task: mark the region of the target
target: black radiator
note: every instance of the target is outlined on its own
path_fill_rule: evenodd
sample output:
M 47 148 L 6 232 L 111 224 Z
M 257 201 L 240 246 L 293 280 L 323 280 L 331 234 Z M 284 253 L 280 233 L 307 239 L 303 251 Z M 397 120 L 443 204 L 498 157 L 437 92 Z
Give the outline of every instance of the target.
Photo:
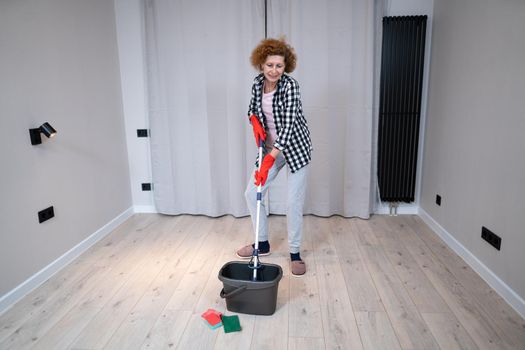
M 389 202 L 414 202 L 418 150 L 424 54 L 426 25 L 427 16 L 403 16 L 401 17 L 384 17 L 383 22 L 380 91 L 379 124 L 378 135 L 378 181 L 381 200 Z

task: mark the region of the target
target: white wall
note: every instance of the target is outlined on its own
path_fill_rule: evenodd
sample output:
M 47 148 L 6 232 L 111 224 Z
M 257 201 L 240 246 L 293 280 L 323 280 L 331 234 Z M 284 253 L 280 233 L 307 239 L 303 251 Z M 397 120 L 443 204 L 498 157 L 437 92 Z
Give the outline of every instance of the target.
M 525 2 L 521 0 L 503 0 L 498 2 L 487 0 L 466 0 L 459 2 L 451 0 L 435 1 L 428 113 L 426 129 L 421 208 L 467 251 L 473 254 L 479 261 L 478 267 L 488 267 L 486 279 L 495 274 L 494 281 L 500 280 L 521 297 L 522 315 L 525 309 L 525 274 L 523 270 L 525 263 L 525 234 L 523 215 L 525 192 L 525 97 L 525 48 L 523 35 L 525 31 Z M 485 226 L 503 238 L 500 252 L 481 239 L 481 226 Z M 436 193 L 442 196 L 442 206 L 435 205 Z M 507 297 L 512 297 L 512 291 L 508 291 Z
M 122 92 L 125 122 L 125 129 L 127 146 L 129 157 L 129 165 L 131 189 L 133 204 L 136 212 L 156 212 L 152 191 L 142 191 L 141 184 L 152 182 L 150 152 L 150 138 L 138 138 L 136 129 L 149 129 L 149 123 L 147 113 L 147 98 L 145 66 L 143 27 L 144 18 L 142 4 L 142 0 L 115 0 L 115 5 L 119 55 L 122 84 Z
M 0 182 L 2 198 L 0 213 L 0 298 L 64 254 L 127 210 L 131 205 L 128 164 L 125 141 L 116 35 L 114 5 L 110 0 L 5 0 L 0 2 L 0 113 L 3 133 L 0 139 Z M 43 138 L 43 143 L 34 147 L 30 143 L 28 128 L 37 127 L 47 120 L 59 131 L 54 139 Z M 41 224 L 38 223 L 37 212 L 51 205 L 55 207 L 55 218 Z

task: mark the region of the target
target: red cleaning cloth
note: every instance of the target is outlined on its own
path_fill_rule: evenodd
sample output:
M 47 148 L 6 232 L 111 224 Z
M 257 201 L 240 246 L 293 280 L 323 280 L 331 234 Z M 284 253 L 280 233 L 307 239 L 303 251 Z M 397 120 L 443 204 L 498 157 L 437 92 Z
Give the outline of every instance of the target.
M 221 322 L 221 313 L 213 309 L 209 309 L 200 316 L 205 319 L 211 326 L 215 326 L 217 324 Z

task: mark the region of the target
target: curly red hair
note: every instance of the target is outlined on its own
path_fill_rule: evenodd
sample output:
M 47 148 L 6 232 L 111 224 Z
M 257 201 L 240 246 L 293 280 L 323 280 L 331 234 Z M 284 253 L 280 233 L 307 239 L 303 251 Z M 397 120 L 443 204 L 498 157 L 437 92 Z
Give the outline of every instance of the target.
M 252 52 L 250 59 L 251 63 L 255 69 L 260 70 L 262 66 L 266 60 L 268 56 L 277 55 L 284 57 L 285 65 L 285 72 L 290 73 L 294 71 L 296 66 L 297 57 L 294 50 L 290 45 L 285 42 L 284 38 L 276 39 L 269 38 L 267 39 L 263 39 Z

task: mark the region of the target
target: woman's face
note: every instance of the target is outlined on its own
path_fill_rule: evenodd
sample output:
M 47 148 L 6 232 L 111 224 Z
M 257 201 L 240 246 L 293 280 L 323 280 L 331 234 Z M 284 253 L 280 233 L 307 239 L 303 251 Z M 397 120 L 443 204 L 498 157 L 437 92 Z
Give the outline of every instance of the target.
M 266 60 L 262 66 L 262 70 L 266 80 L 273 84 L 276 83 L 284 72 L 285 66 L 285 60 L 283 56 L 277 55 L 271 55 L 266 58 Z

